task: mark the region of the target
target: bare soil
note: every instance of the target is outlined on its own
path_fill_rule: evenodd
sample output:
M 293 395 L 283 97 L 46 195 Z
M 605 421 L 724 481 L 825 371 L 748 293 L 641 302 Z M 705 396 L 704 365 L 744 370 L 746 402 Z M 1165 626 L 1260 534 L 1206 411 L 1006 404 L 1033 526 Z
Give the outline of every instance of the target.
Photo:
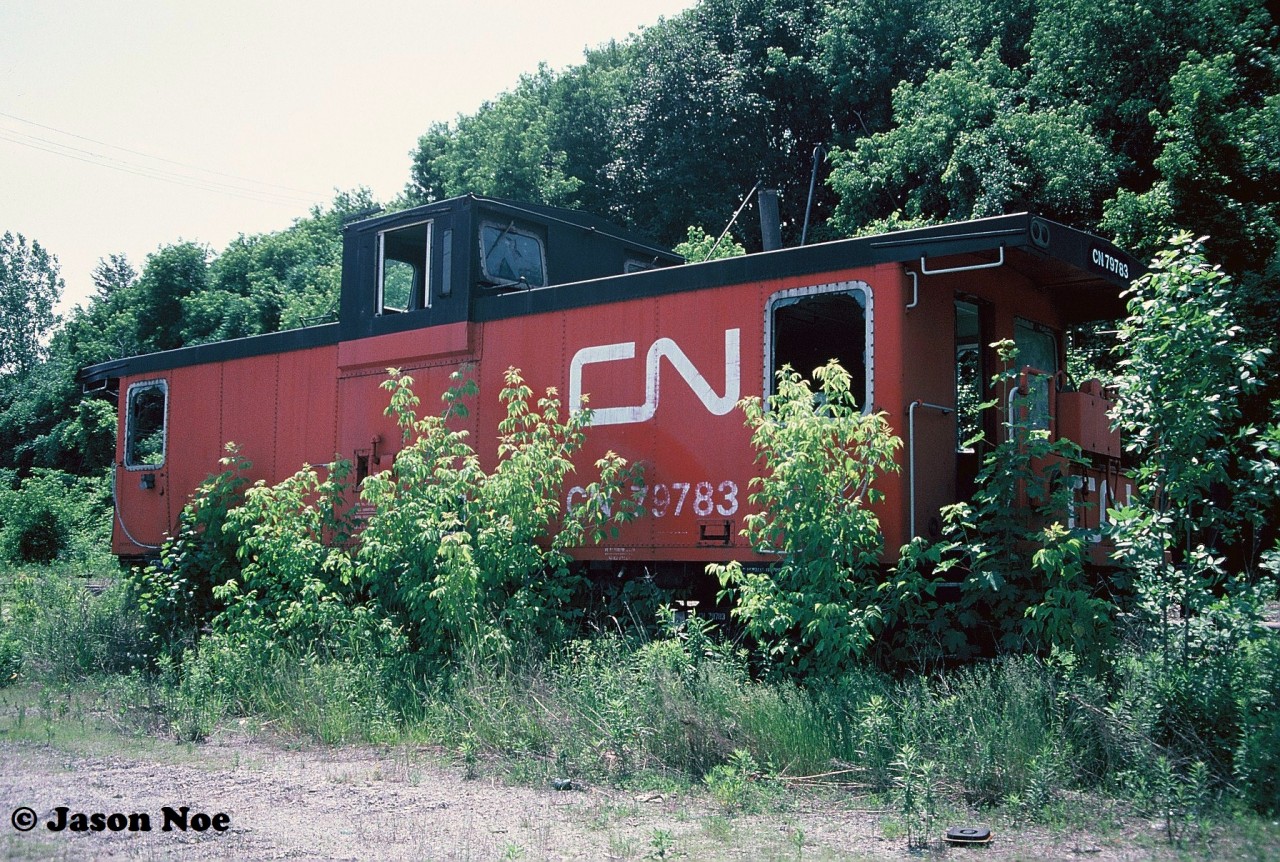
M 928 850 L 907 852 L 905 838 L 890 811 L 866 807 L 866 801 L 839 791 L 787 793 L 771 802 L 772 813 L 728 815 L 714 800 L 698 792 L 667 794 L 578 785 L 569 790 L 509 785 L 491 775 L 469 780 L 437 751 L 409 746 L 328 748 L 226 732 L 201 745 L 184 745 L 157 739 L 103 741 L 99 736 L 71 743 L 9 739 L 0 731 L 0 856 L 11 859 L 59 859 L 604 860 L 649 859 L 816 860 L 939 858 L 962 860 L 1122 860 L 1196 858 L 1280 859 L 1280 849 L 1247 844 L 1200 843 L 1190 851 L 1176 852 L 1164 843 L 1159 823 L 1099 815 L 1102 835 L 1079 829 L 995 826 L 995 840 L 985 848 L 951 847 L 935 839 Z M 52 832 L 46 827 L 60 805 L 86 814 L 147 812 L 152 831 Z M 228 816 L 227 831 L 162 830 L 164 807 Z M 11 821 L 24 805 L 38 818 L 33 829 L 20 833 Z M 938 823 L 938 838 L 950 824 Z

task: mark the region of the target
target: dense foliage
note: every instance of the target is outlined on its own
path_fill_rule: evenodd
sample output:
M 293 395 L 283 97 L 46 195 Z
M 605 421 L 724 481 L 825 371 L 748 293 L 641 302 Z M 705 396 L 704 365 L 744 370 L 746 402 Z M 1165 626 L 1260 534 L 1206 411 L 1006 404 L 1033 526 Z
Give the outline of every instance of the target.
M 28 243 L 24 236 L 6 231 L 0 238 L 0 374 L 28 372 L 44 355 L 42 340 L 56 323 L 52 308 L 60 296 L 63 285 L 55 258 L 37 242 Z
M 273 486 L 260 481 L 246 488 L 245 463 L 232 446 L 221 473 L 206 482 L 183 513 L 177 534 L 165 545 L 158 562 L 135 575 L 140 605 L 156 654 L 178 660 L 210 630 L 235 643 L 266 650 L 288 647 L 322 655 L 368 647 L 435 673 L 468 658 L 504 659 L 517 649 L 532 653 L 575 632 L 585 582 L 566 549 L 602 539 L 638 513 L 629 488 L 641 474 L 612 452 L 598 460 L 596 481 L 586 483 L 586 500 L 566 512 L 560 492 L 591 415 L 584 410 L 565 417 L 552 391 L 538 399 L 513 368 L 499 397 L 505 408 L 494 466 L 489 470 L 457 422 L 476 389 L 463 373 L 456 374 L 441 414 L 418 417 L 412 378 L 393 370 L 384 387 L 405 441 L 391 468 L 354 485 L 346 462 L 304 468 Z
M 744 535 L 763 553 L 781 553 L 777 566 L 745 568 L 738 562 L 708 567 L 726 588 L 723 597 L 732 600 L 732 613 L 762 648 L 772 664 L 809 679 L 835 678 L 849 671 L 866 652 L 882 624 L 879 598 L 880 562 L 883 541 L 877 517 L 869 507 L 884 497 L 873 484 L 881 474 L 900 470 L 894 455 L 901 446 L 882 413 L 863 414 L 851 390 L 850 374 L 833 361 L 813 372 L 819 384 L 816 394 L 805 377 L 788 366 L 778 373 L 778 392 L 767 401 L 752 397 L 741 404 L 763 475 L 751 480 L 750 502 L 761 509 L 745 518 Z

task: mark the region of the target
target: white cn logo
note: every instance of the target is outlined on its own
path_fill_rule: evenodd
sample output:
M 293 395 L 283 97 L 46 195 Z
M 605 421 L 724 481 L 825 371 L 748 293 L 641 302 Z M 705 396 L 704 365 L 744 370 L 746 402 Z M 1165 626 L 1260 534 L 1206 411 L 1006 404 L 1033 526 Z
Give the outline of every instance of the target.
M 740 397 L 740 380 L 739 329 L 728 329 L 724 334 L 725 389 L 721 396 L 715 392 L 677 344 L 671 338 L 660 338 L 651 345 L 646 356 L 646 378 L 645 401 L 641 405 L 622 407 L 599 407 L 591 403 L 593 426 L 641 423 L 654 417 L 659 403 L 661 390 L 661 360 L 665 357 L 712 415 L 725 415 L 731 411 Z M 575 354 L 570 364 L 569 409 L 574 412 L 582 409 L 582 376 L 584 365 L 634 359 L 636 343 L 632 341 L 583 348 Z

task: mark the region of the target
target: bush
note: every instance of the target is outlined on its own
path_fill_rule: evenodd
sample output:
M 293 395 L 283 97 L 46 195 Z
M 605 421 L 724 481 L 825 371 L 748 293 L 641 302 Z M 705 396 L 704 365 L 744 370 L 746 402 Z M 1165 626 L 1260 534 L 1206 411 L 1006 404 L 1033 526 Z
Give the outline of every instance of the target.
M 508 369 L 500 398 L 506 410 L 498 429 L 497 463 L 491 471 L 482 469 L 477 451 L 466 441 L 466 432 L 450 428 L 451 417 L 465 414 L 464 399 L 475 393 L 474 383 L 455 374 L 455 386 L 445 393 L 443 415 L 417 418 L 411 378 L 394 373 L 383 385 L 392 397 L 387 413 L 397 419 L 405 440 L 392 469 L 368 477 L 361 488 L 361 500 L 373 509 L 351 563 L 351 578 L 365 586 L 383 612 L 407 633 L 414 651 L 440 667 L 473 652 L 500 659 L 517 645 L 537 650 L 567 637 L 581 611 L 572 602 L 584 584 L 566 551 L 569 547 L 603 539 L 621 522 L 637 516 L 639 508 L 628 489 L 640 476 L 612 451 L 596 463 L 599 479 L 587 485 L 585 502 L 566 512 L 562 507 L 562 486 L 585 439 L 590 417 L 585 410 L 564 418 L 552 389 L 536 401 L 516 369 Z
M 902 441 L 892 435 L 884 414 L 863 414 L 851 392 L 849 374 L 834 361 L 813 372 L 821 386 L 815 394 L 804 377 L 787 367 L 778 374 L 778 393 L 766 403 L 755 397 L 740 402 L 764 476 L 752 479 L 750 501 L 762 510 L 745 518 L 744 536 L 761 552 L 780 554 L 780 561 L 766 570 L 749 570 L 737 562 L 707 567 L 725 587 L 720 597 L 734 600 L 732 613 L 761 647 L 773 668 L 810 679 L 829 679 L 849 670 L 871 643 L 881 622 L 880 556 L 883 545 L 878 519 L 869 507 L 884 496 L 872 486 L 879 474 L 900 469 L 893 458 Z
M 121 581 L 112 582 L 99 596 L 87 591 L 84 580 L 57 567 L 27 567 L 11 571 L 8 583 L 0 587 L 0 686 L 24 678 L 40 681 L 65 682 L 86 676 L 123 671 L 137 666 L 145 659 L 142 629 L 130 601 L 127 586 Z
M 229 513 L 240 502 L 247 480 L 243 473 L 252 465 L 242 457 L 234 444 L 227 444 L 227 454 L 220 461 L 223 470 L 200 485 L 181 513 L 175 534 L 164 543 L 157 562 L 133 571 L 129 580 L 150 641 L 152 656 L 180 660 L 182 653 L 192 646 L 224 604 L 215 594 L 215 589 L 225 584 L 240 572 L 234 537 L 227 535 L 225 529 Z
M 473 654 L 499 659 L 520 645 L 536 650 L 567 635 L 581 612 L 573 603 L 582 581 L 565 548 L 602 538 L 640 508 L 624 491 L 639 475 L 611 452 L 598 462 L 599 480 L 588 485 L 585 503 L 563 512 L 560 490 L 584 439 L 589 413 L 563 417 L 552 392 L 536 402 L 516 370 L 509 369 L 501 396 L 507 415 L 499 425 L 497 466 L 486 472 L 465 433 L 449 426 L 476 388 L 460 374 L 445 394 L 443 414 L 418 419 L 411 378 L 394 371 L 384 385 L 405 440 L 391 468 L 366 478 L 357 491 L 349 486 L 349 465 L 339 462 L 319 469 L 308 465 L 273 487 L 260 482 L 246 489 L 245 462 L 230 445 L 223 472 L 203 484 L 182 516 L 177 534 L 162 550 L 160 560 L 134 577 L 139 602 L 158 654 L 178 659 L 208 631 L 253 637 L 293 655 L 345 661 L 354 638 L 396 660 L 409 656 L 417 675 L 445 670 Z M 355 497 L 371 515 L 361 524 L 352 515 Z
M 0 558 L 15 563 L 47 564 L 60 559 L 80 563 L 102 563 L 105 559 L 105 548 L 109 545 L 110 513 L 108 482 L 105 477 L 77 477 L 54 469 L 37 468 L 17 486 L 0 484 Z

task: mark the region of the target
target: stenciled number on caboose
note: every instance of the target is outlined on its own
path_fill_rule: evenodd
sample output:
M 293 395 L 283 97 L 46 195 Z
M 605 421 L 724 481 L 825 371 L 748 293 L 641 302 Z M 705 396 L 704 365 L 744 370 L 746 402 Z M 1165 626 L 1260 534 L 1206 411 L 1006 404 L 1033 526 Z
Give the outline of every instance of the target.
M 725 386 L 723 395 L 718 395 L 673 339 L 661 337 L 651 345 L 646 356 L 646 378 L 645 401 L 642 405 L 622 407 L 592 407 L 592 426 L 615 425 L 646 422 L 655 416 L 660 398 L 661 360 L 665 357 L 712 415 L 725 415 L 733 409 L 740 397 L 740 373 L 741 367 L 739 345 L 740 329 L 726 329 L 724 337 Z M 582 410 L 582 376 L 584 365 L 627 360 L 635 357 L 636 341 L 586 347 L 576 352 L 570 362 L 569 411 Z
M 679 517 L 686 512 L 691 512 L 698 517 L 705 518 L 716 514 L 727 517 L 736 513 L 739 508 L 739 486 L 737 482 L 727 479 L 718 483 L 713 481 L 657 483 L 650 488 L 646 485 L 636 484 L 631 486 L 633 500 L 640 509 L 646 508 L 654 518 L 662 518 L 668 515 Z M 566 509 L 571 511 L 588 500 L 588 491 L 582 486 L 573 486 L 566 494 Z M 601 510 L 607 517 L 613 513 L 608 501 L 598 500 Z

